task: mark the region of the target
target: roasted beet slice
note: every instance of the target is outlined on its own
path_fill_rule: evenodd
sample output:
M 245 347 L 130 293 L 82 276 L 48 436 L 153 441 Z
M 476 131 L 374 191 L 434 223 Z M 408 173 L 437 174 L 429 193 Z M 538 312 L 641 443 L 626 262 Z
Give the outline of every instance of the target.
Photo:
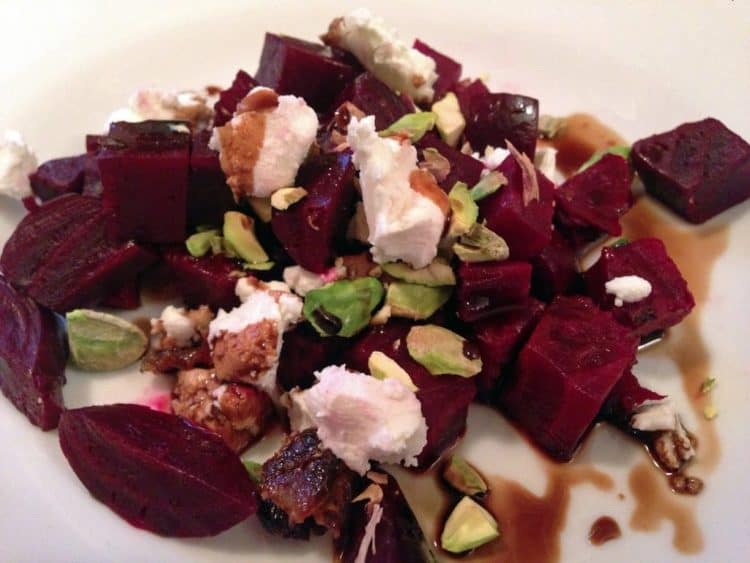
M 219 97 L 214 106 L 214 126 L 218 127 L 223 125 L 232 118 L 238 104 L 250 91 L 250 90 L 258 85 L 258 82 L 244 70 L 239 69 L 230 87 L 220 92 Z
M 198 307 L 202 305 L 207 305 L 215 310 L 220 309 L 230 310 L 239 304 L 239 300 L 235 294 L 236 280 L 243 275 L 241 264 L 237 261 L 221 255 L 209 256 L 198 258 L 193 257 L 181 248 L 169 248 L 164 251 L 162 255 L 167 264 L 171 268 L 184 301 L 190 307 Z
M 372 515 L 372 507 L 368 508 L 368 501 L 361 501 L 353 504 L 347 532 L 336 545 L 342 563 L 353 563 L 361 561 L 368 563 L 433 563 L 437 560 L 414 514 L 396 480 L 390 474 L 378 469 L 386 480 L 383 484 L 378 483 L 384 497 L 378 503 L 383 512 L 372 536 L 373 544 L 367 546 L 365 559 L 358 558 L 360 547 L 367 536 L 366 529 Z
M 271 224 L 274 233 L 293 260 L 305 269 L 321 274 L 333 265 L 336 243 L 345 234 L 348 221 L 352 214 L 355 191 L 353 182 L 354 170 L 351 153 L 347 151 L 326 158 L 320 163 L 301 171 L 296 183 L 307 190 L 307 196 L 284 211 L 274 210 Z
M 421 157 L 424 150 L 428 148 L 434 148 L 449 161 L 450 167 L 450 171 L 446 178 L 439 184 L 447 193 L 454 186 L 455 182 L 460 181 L 466 183 L 470 188 L 479 181 L 484 167 L 481 162 L 470 155 L 464 154 L 445 143 L 436 135 L 432 133 L 428 133 L 416 144 Z
M 402 116 L 415 110 L 413 103 L 406 95 L 397 95 L 389 87 L 369 73 L 362 73 L 341 93 L 335 105 L 336 108 L 348 100 L 367 115 L 374 115 L 377 130 L 385 129 Z
M 479 203 L 481 215 L 486 219 L 488 227 L 504 238 L 510 249 L 512 259 L 526 259 L 538 255 L 551 240 L 554 192 L 554 184 L 541 173 L 535 171 L 539 189 L 539 199 L 529 198 L 528 203 L 524 203 L 524 181 L 522 171 L 516 159 L 510 156 L 496 169 L 506 177 L 508 184 Z
M 750 145 L 716 119 L 708 118 L 701 121 L 683 124 L 673 130 L 643 139 L 635 143 L 631 155 L 632 161 L 648 192 L 660 200 L 683 218 L 693 223 L 701 223 L 750 197 Z
M 100 202 L 96 199 L 73 194 L 67 194 L 47 203 L 24 217 L 4 246 L 0 260 L 0 268 L 8 281 L 18 288 L 27 288 L 34 274 L 45 261 L 55 247 L 70 238 L 71 233 L 100 212 Z
M 102 301 L 101 305 L 104 307 L 123 310 L 133 310 L 139 308 L 141 304 L 140 286 L 140 282 L 136 277 L 116 289 Z
M 581 278 L 578 269 L 576 254 L 570 243 L 556 230 L 552 233 L 551 241 L 536 257 L 532 258 L 532 295 L 547 301 L 558 295 L 567 293 L 571 289 L 580 285 Z
M 219 436 L 180 417 L 131 403 L 83 408 L 66 411 L 61 417 L 59 431 L 61 448 L 76 474 L 92 495 L 134 526 L 165 536 L 176 537 L 199 537 L 216 535 L 253 515 L 257 507 L 257 490 L 240 460 Z
M 434 100 L 438 101 L 449 91 L 453 90 L 460 79 L 462 70 L 462 65 L 453 59 L 432 48 L 417 38 L 413 44 L 413 48 L 421 52 L 434 60 L 436 64 L 436 70 L 438 78 L 434 85 Z
M 322 338 L 309 323 L 301 323 L 294 328 L 284 334 L 282 348 L 277 373 L 277 382 L 283 390 L 288 391 L 296 387 L 306 389 L 312 386 L 316 381 L 314 372 L 322 369 L 327 366 L 336 364 L 340 354 L 346 344 L 346 339 L 337 337 L 330 337 Z
M 186 235 L 187 200 L 190 160 L 190 130 L 184 122 L 146 121 L 139 123 L 116 122 L 112 124 L 104 147 L 99 150 L 96 157 L 100 172 L 103 189 L 102 200 L 104 208 L 112 214 L 108 232 L 111 239 L 118 240 L 134 239 L 139 242 L 154 243 L 173 243 L 185 241 Z
M 67 193 L 81 193 L 84 183 L 87 154 L 56 159 L 44 162 L 29 178 L 33 193 L 44 202 Z
M 187 196 L 187 220 L 189 225 L 194 227 L 200 225 L 223 225 L 223 217 L 225 212 L 237 208 L 230 188 L 226 183 L 226 178 L 220 166 L 218 153 L 207 146 L 211 135 L 211 131 L 201 131 L 193 136 L 190 158 L 190 177 Z
M 385 325 L 370 328 L 359 337 L 345 353 L 344 360 L 348 368 L 369 373 L 368 360 L 373 351 L 379 351 L 391 357 L 407 372 L 418 389 L 416 395 L 420 402 L 428 429 L 426 446 L 418 457 L 418 468 L 422 470 L 427 469 L 439 459 L 443 452 L 452 447 L 465 432 L 468 407 L 476 393 L 475 379 L 444 375 L 437 377 L 432 375 L 421 365 L 411 358 L 405 344 L 407 335 L 411 327 L 409 323 L 393 320 Z
M 529 263 L 517 261 L 499 262 L 463 263 L 458 267 L 457 311 L 458 317 L 465 322 L 470 322 L 491 316 L 506 307 L 523 301 L 529 296 L 532 268 Z
M 506 148 L 506 141 L 510 141 L 518 150 L 533 159 L 535 153 L 538 122 L 538 101 L 533 98 L 517 94 L 501 93 L 477 94 L 471 96 L 467 106 L 468 112 L 463 113 L 466 120 L 465 135 L 475 151 L 483 152 L 486 146 Z M 461 104 L 462 110 L 465 104 Z
M 543 303 L 533 298 L 529 298 L 519 304 L 509 307 L 491 318 L 480 321 L 472 325 L 472 329 L 481 354 L 482 362 L 482 371 L 477 377 L 478 392 L 483 399 L 490 399 L 496 390 L 502 374 L 502 370 L 514 362 L 518 352 L 538 321 L 545 307 Z
M 0 276 L 0 388 L 5 396 L 34 424 L 46 431 L 56 427 L 63 408 L 62 386 L 65 382 L 65 358 L 64 336 L 53 314 L 42 308 L 13 288 L 7 280 Z
M 597 262 L 584 275 L 589 294 L 600 307 L 610 310 L 618 321 L 640 336 L 646 336 L 656 331 L 663 330 L 677 324 L 693 309 L 695 302 L 681 273 L 669 256 L 663 242 L 655 238 L 645 238 L 620 246 L 604 248 Z M 615 296 L 606 292 L 605 284 L 614 278 L 632 275 L 638 276 L 648 281 L 652 289 L 649 296 L 639 301 L 615 306 Z
M 656 401 L 664 399 L 665 397 L 642 386 L 632 371 L 628 371 L 612 390 L 606 402 L 601 411 L 601 417 L 622 429 L 626 431 L 631 431 L 630 420 L 636 409 L 647 401 Z
M 256 77 L 260 84 L 274 89 L 280 94 L 292 94 L 304 98 L 309 105 L 320 112 L 328 110 L 335 99 L 356 74 L 356 70 L 340 58 L 335 58 L 330 48 L 324 45 L 290 37 L 266 33 L 263 49 Z
M 570 460 L 582 439 L 591 426 L 612 389 L 634 363 L 638 339 L 613 319 L 612 314 L 600 310 L 587 297 L 558 297 L 546 310 L 520 354 L 514 374 L 503 387 L 499 400 L 500 407 L 543 449 L 552 457 L 561 460 Z
M 621 216 L 632 206 L 632 196 L 630 188 L 631 178 L 630 168 L 626 160 L 618 155 L 608 154 L 587 169 L 572 176 L 555 191 L 555 217 L 558 225 L 564 234 L 578 246 L 605 233 L 614 236 L 620 235 L 622 231 L 619 221 Z
M 459 102 L 460 108 L 464 116 L 470 115 L 473 111 L 473 105 L 476 100 L 484 99 L 490 92 L 484 82 L 478 79 L 474 80 L 464 79 L 455 86 L 454 90 Z

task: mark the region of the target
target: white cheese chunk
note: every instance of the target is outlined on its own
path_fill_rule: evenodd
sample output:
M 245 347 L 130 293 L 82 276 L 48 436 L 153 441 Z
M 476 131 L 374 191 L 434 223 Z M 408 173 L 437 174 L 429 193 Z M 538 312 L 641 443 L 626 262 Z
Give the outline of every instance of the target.
M 370 460 L 386 463 L 403 463 L 407 466 L 417 465 L 416 458 L 426 444 L 427 425 L 421 411 L 421 405 L 415 394 L 399 381 L 393 379 L 379 380 L 361 373 L 348 371 L 345 366 L 330 366 L 315 374 L 319 381 L 308 390 L 293 390 L 289 395 L 290 403 L 290 421 L 293 430 L 298 431 L 312 427 L 317 428 L 318 435 L 323 445 L 328 448 L 352 470 L 364 475 L 370 467 Z
M 501 148 L 497 148 L 490 146 L 486 146 L 484 156 L 475 155 L 482 163 L 485 169 L 483 170 L 482 175 L 485 175 L 494 170 L 511 154 L 508 150 Z
M 184 308 L 178 308 L 170 305 L 165 308 L 160 317 L 161 322 L 167 337 L 172 338 L 178 347 L 189 347 L 198 335 L 195 324 L 191 318 L 187 315 Z
M 148 120 L 181 120 L 188 121 L 196 125 L 206 126 L 213 116 L 213 109 L 209 104 L 206 96 L 194 91 L 173 92 L 157 88 L 145 88 L 136 91 L 130 96 L 127 106 L 116 110 L 110 115 L 107 121 L 107 125 L 117 121 L 138 122 Z
M 640 405 L 631 418 L 631 425 L 634 429 L 644 431 L 675 431 L 680 425 L 678 416 L 671 401 L 667 399 L 655 401 L 647 401 Z
M 12 130 L 6 130 L 0 140 L 0 193 L 19 200 L 31 195 L 31 188 L 28 176 L 37 170 L 37 158 L 32 149 L 27 145 L 19 132 Z
M 534 164 L 537 169 L 544 174 L 545 177 L 558 184 L 556 164 L 556 160 L 557 150 L 552 147 L 538 147 L 536 150 L 534 160 Z
M 621 307 L 626 303 L 633 303 L 638 302 L 648 297 L 651 293 L 652 287 L 649 281 L 639 276 L 633 275 L 615 277 L 604 284 L 606 293 L 615 296 L 615 306 Z

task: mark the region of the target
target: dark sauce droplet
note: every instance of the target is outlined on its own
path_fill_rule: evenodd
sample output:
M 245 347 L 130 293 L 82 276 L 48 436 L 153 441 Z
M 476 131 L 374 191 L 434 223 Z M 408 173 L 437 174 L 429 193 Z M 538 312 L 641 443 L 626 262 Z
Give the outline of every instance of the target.
M 325 308 L 321 306 L 314 310 L 313 313 L 317 325 L 328 335 L 334 335 L 339 333 L 343 326 L 342 321 L 334 315 L 328 312 Z
M 621 537 L 621 531 L 617 522 L 612 518 L 608 516 L 602 516 L 595 521 L 592 525 L 589 532 L 588 539 L 591 544 L 597 546 L 601 545 L 607 542 Z

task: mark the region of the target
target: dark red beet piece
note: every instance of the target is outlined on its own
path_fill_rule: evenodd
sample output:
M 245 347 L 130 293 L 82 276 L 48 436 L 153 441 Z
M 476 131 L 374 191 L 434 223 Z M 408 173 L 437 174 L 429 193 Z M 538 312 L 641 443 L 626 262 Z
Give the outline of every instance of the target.
M 506 177 L 508 183 L 495 193 L 480 201 L 479 205 L 481 214 L 486 220 L 489 228 L 504 238 L 509 247 L 512 259 L 527 259 L 539 254 L 551 241 L 554 191 L 554 184 L 538 171 L 536 175 L 539 187 L 540 199 L 531 201 L 525 206 L 523 197 L 524 187 L 521 169 L 514 157 L 510 156 L 496 169 Z
M 479 395 L 486 399 L 490 399 L 496 390 L 504 368 L 513 363 L 520 348 L 532 331 L 539 319 L 546 305 L 532 297 L 525 301 L 514 306 L 509 307 L 491 318 L 480 321 L 472 325 L 475 340 L 478 345 L 482 360 L 482 371 L 476 378 Z
M 488 93 L 483 95 L 472 95 L 468 104 L 468 112 L 464 113 L 466 124 L 465 135 L 475 151 L 483 152 L 486 146 L 506 148 L 506 140 L 511 142 L 518 150 L 533 159 L 535 153 L 538 122 L 538 101 L 533 98 L 517 94 L 501 93 Z
M 110 295 L 107 296 L 101 304 L 103 307 L 124 310 L 133 310 L 139 308 L 141 304 L 140 283 L 138 279 L 134 278 L 113 291 Z
M 420 402 L 427 425 L 427 444 L 418 457 L 418 469 L 423 470 L 427 469 L 439 459 L 443 452 L 452 447 L 465 432 L 468 407 L 476 393 L 475 379 L 444 375 L 437 377 L 431 375 L 426 369 L 411 358 L 405 344 L 405 339 L 412 325 L 405 322 L 391 321 L 386 325 L 370 328 L 359 337 L 345 353 L 344 360 L 348 368 L 369 373 L 368 360 L 372 352 L 379 351 L 391 357 L 407 372 L 418 389 L 416 395 Z
M 301 323 L 291 330 L 285 333 L 277 372 L 277 382 L 282 389 L 288 391 L 296 387 L 306 389 L 312 386 L 316 381 L 314 372 L 322 369 L 327 366 L 335 364 L 346 343 L 346 339 L 335 337 L 322 338 L 308 323 Z
M 462 65 L 449 57 L 432 48 L 417 38 L 413 44 L 413 48 L 421 52 L 434 60 L 436 64 L 436 70 L 438 78 L 434 85 L 434 101 L 438 101 L 449 91 L 453 90 L 460 79 L 462 70 Z
M 557 295 L 564 294 L 580 284 L 580 278 L 575 251 L 566 239 L 556 230 L 552 232 L 551 242 L 542 250 L 540 254 L 532 259 L 532 294 L 541 299 L 548 301 Z
M 354 170 L 351 153 L 347 151 L 329 157 L 320 164 L 301 171 L 295 183 L 305 188 L 309 194 L 302 200 L 284 211 L 274 210 L 271 224 L 274 233 L 293 260 L 305 269 L 318 273 L 323 273 L 333 265 L 336 243 L 345 233 L 348 221 L 351 215 L 355 191 L 353 182 Z
M 471 114 L 473 110 L 473 105 L 475 101 L 483 98 L 490 94 L 489 90 L 483 81 L 476 79 L 477 80 L 464 79 L 455 86 L 454 91 L 458 99 L 460 108 L 464 116 Z
M 32 192 L 44 202 L 67 193 L 81 193 L 84 183 L 87 154 L 56 159 L 44 162 L 29 178 L 31 184 Z
M 656 401 L 664 399 L 665 397 L 642 386 L 632 371 L 628 371 L 612 390 L 606 402 L 601 411 L 601 417 L 613 424 L 626 431 L 631 431 L 630 420 L 636 409 L 647 401 Z
M 45 431 L 56 427 L 63 408 L 62 386 L 65 382 L 65 350 L 64 335 L 53 314 L 42 308 L 13 288 L 10 283 L 0 276 L 0 389 L 19 411 L 25 414 L 30 421 Z
M 4 246 L 0 260 L 0 268 L 8 281 L 18 288 L 26 288 L 31 282 L 32 276 L 46 260 L 48 256 L 57 245 L 69 239 L 72 232 L 100 212 L 100 204 L 97 199 L 73 194 L 67 194 L 46 203 L 24 217 Z
M 579 246 L 606 233 L 612 236 L 620 235 L 622 231 L 619 220 L 632 205 L 631 176 L 629 165 L 625 159 L 617 155 L 607 154 L 587 169 L 572 176 L 555 190 L 555 216 L 558 226 L 568 239 L 573 241 Z
M 387 475 L 387 483 L 379 485 L 384 493 L 380 503 L 383 513 L 374 535 L 374 546 L 367 550 L 366 563 L 432 563 L 437 560 L 414 514 L 394 477 L 378 467 L 377 472 Z M 352 505 L 348 531 L 336 545 L 342 563 L 353 563 L 358 560 L 357 556 L 365 534 L 365 529 L 370 519 L 370 515 L 366 509 L 367 501 L 360 501 Z
M 96 156 L 103 188 L 102 199 L 104 208 L 112 213 L 112 219 L 109 224 L 109 237 L 116 240 L 134 239 L 139 242 L 156 243 L 183 242 L 186 236 L 187 198 L 190 158 L 190 131 L 184 122 L 146 121 L 139 123 L 116 122 L 111 125 L 108 137 Z
M 450 162 L 450 171 L 448 175 L 439 185 L 448 193 L 454 185 L 457 181 L 465 182 L 469 187 L 474 186 L 480 180 L 483 169 L 482 163 L 478 160 L 469 155 L 462 153 L 445 143 L 436 135 L 432 133 L 428 133 L 416 144 L 421 156 L 425 148 L 434 148 Z
M 516 304 L 524 300 L 529 296 L 532 267 L 529 263 L 516 261 L 501 262 L 461 263 L 458 269 L 457 310 L 458 317 L 465 322 L 470 322 L 491 316 L 509 305 Z
M 514 374 L 502 389 L 499 401 L 501 408 L 543 449 L 552 457 L 561 460 L 569 460 L 592 424 L 612 389 L 634 363 L 638 339 L 613 319 L 610 313 L 599 310 L 587 297 L 558 297 L 546 310 L 520 354 Z
M 367 115 L 375 115 L 376 130 L 385 129 L 405 114 L 415 111 L 414 103 L 405 95 L 399 96 L 386 85 L 369 73 L 362 73 L 343 91 L 334 105 L 338 107 L 348 100 Z
M 612 312 L 616 320 L 640 336 L 646 336 L 656 331 L 663 330 L 677 324 L 693 309 L 695 302 L 679 270 L 668 254 L 663 242 L 655 238 L 645 238 L 621 246 L 604 248 L 599 259 L 584 275 L 589 294 L 599 306 Z M 614 305 L 615 296 L 606 293 L 605 283 L 615 277 L 635 275 L 645 279 L 651 284 L 652 290 L 649 296 L 639 302 L 625 303 L 620 308 Z
M 214 126 L 218 127 L 223 125 L 232 118 L 238 104 L 258 83 L 253 77 L 243 70 L 238 71 L 231 85 L 228 89 L 224 90 L 219 93 L 219 98 L 214 106 Z
M 344 88 L 355 76 L 355 69 L 341 60 L 333 57 L 330 47 L 290 37 L 266 33 L 263 49 L 256 77 L 260 84 L 271 88 L 280 94 L 292 94 L 304 98 L 309 105 L 321 113 L 329 109 L 333 102 Z
M 222 225 L 224 213 L 237 207 L 230 189 L 226 183 L 226 178 L 220 166 L 218 153 L 208 147 L 211 131 L 202 131 L 193 136 L 190 158 L 190 177 L 187 196 L 187 218 L 189 226 L 208 225 Z
M 92 495 L 134 526 L 168 537 L 192 537 L 213 536 L 248 518 L 257 510 L 257 490 L 240 460 L 219 436 L 182 418 L 138 405 L 118 404 L 83 408 L 66 411 L 61 417 L 59 431 L 61 448 L 73 470 Z
M 207 305 L 215 310 L 222 309 L 229 310 L 240 304 L 235 293 L 236 280 L 243 275 L 240 263 L 222 255 L 208 256 L 197 258 L 193 257 L 181 248 L 171 248 L 163 251 L 163 258 L 172 270 L 184 301 L 189 307 L 198 307 L 202 305 Z
M 683 218 L 693 223 L 701 223 L 750 197 L 750 145 L 716 119 L 710 118 L 701 121 L 683 124 L 673 130 L 640 140 L 633 145 L 631 159 L 648 192 L 658 199 Z

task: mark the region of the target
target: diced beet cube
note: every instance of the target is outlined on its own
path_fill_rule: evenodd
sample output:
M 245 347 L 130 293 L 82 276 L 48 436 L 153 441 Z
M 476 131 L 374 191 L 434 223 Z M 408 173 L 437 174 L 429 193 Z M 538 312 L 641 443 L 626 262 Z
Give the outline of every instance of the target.
M 32 190 L 35 195 L 44 202 L 67 193 L 81 193 L 84 184 L 86 159 L 87 154 L 50 160 L 41 164 L 37 170 L 29 176 Z
M 632 206 L 631 177 L 629 165 L 625 159 L 617 155 L 607 154 L 587 169 L 572 176 L 555 190 L 555 217 L 558 225 L 567 238 L 576 242 L 576 246 L 594 239 L 604 233 L 614 236 L 621 235 L 620 217 Z
M 98 214 L 102 208 L 98 199 L 74 194 L 67 194 L 46 203 L 24 217 L 4 246 L 0 260 L 0 269 L 7 280 L 18 288 L 23 289 L 28 287 L 34 274 L 45 262 L 55 247 L 69 239 L 72 232 Z
M 529 296 L 532 267 L 529 263 L 517 261 L 499 262 L 463 263 L 458 267 L 457 311 L 458 317 L 465 322 L 470 322 L 491 316 L 509 305 L 516 304 L 524 300 Z
M 499 93 L 489 93 L 482 95 L 473 95 L 468 103 L 468 113 L 464 113 L 466 124 L 465 134 L 474 151 L 483 152 L 486 146 L 505 148 L 507 139 L 521 152 L 533 159 L 535 153 L 538 123 L 538 101 L 533 98 L 517 94 Z
M 545 305 L 532 297 L 523 302 L 508 308 L 488 319 L 483 320 L 473 324 L 472 329 L 481 354 L 482 362 L 482 371 L 477 377 L 478 393 L 484 398 L 489 399 L 497 388 L 503 369 L 513 363 L 520 348 L 530 334 L 540 317 Z
M 284 211 L 274 210 L 271 224 L 274 233 L 294 261 L 305 269 L 318 273 L 322 273 L 333 265 L 336 243 L 345 233 L 348 222 L 351 215 L 355 191 L 353 182 L 354 170 L 351 153 L 347 151 L 326 158 L 320 163 L 301 170 L 296 182 L 307 190 L 307 196 Z
M 308 323 L 301 323 L 291 330 L 285 333 L 277 372 L 277 379 L 279 386 L 287 392 L 295 387 L 306 389 L 312 386 L 315 380 L 314 372 L 336 363 L 346 343 L 346 339 L 335 337 L 322 338 Z
M 523 196 L 524 186 L 521 169 L 514 157 L 510 156 L 496 169 L 506 177 L 508 184 L 502 187 L 495 193 L 479 202 L 480 214 L 487 222 L 487 227 L 503 237 L 510 249 L 510 258 L 523 260 L 538 255 L 551 241 L 554 191 L 554 184 L 538 171 L 536 175 L 538 183 L 540 198 L 532 200 L 525 204 Z
M 646 138 L 634 143 L 631 155 L 632 161 L 648 192 L 660 200 L 681 217 L 693 223 L 701 223 L 750 197 L 750 145 L 716 119 L 709 118 L 698 122 L 684 124 L 671 131 Z
M 0 276 L 0 383 L 0 389 L 19 411 L 25 414 L 30 421 L 44 430 L 55 428 L 63 408 L 62 386 L 65 382 L 65 358 L 64 336 L 53 314 L 39 306 L 33 301 L 14 289 L 9 282 Z
M 405 95 L 399 96 L 386 85 L 369 73 L 361 73 L 341 94 L 335 104 L 336 108 L 348 100 L 366 115 L 375 115 L 376 130 L 385 129 L 405 114 L 415 111 L 412 101 Z
M 462 70 L 462 65 L 451 58 L 435 50 L 417 38 L 413 44 L 413 48 L 421 52 L 434 60 L 436 64 L 436 70 L 438 78 L 434 85 L 434 100 L 438 101 L 449 91 L 453 90 L 460 79 Z
M 601 308 L 611 310 L 617 320 L 641 337 L 676 325 L 691 311 L 695 304 L 686 282 L 676 265 L 669 256 L 663 242 L 655 238 L 645 238 L 618 247 L 608 247 L 603 250 L 599 259 L 584 275 L 589 294 Z M 615 296 L 606 292 L 605 283 L 615 278 L 630 275 L 638 276 L 648 281 L 652 289 L 649 296 L 639 301 L 615 306 Z
M 214 106 L 214 126 L 218 127 L 223 125 L 232 118 L 238 104 L 252 89 L 258 85 L 257 81 L 245 71 L 239 70 L 229 88 L 220 92 L 219 97 Z
M 638 339 L 613 319 L 612 314 L 600 310 L 587 297 L 558 297 L 546 310 L 520 354 L 514 374 L 503 388 L 499 401 L 501 408 L 542 448 L 553 457 L 560 460 L 569 460 L 594 421 L 612 389 L 634 363 Z
M 100 174 L 95 153 L 87 153 L 84 162 L 84 176 L 82 194 L 85 195 L 95 197 L 100 197 L 103 191 Z
M 102 201 L 105 209 L 111 212 L 113 217 L 109 227 L 109 237 L 118 240 L 134 239 L 139 242 L 158 243 L 182 242 L 186 237 L 187 198 L 190 158 L 190 131 L 183 122 L 146 121 L 139 123 L 116 122 L 112 124 L 105 146 L 98 151 L 97 157 L 103 188 Z
M 420 402 L 427 425 L 427 444 L 418 457 L 418 466 L 420 470 L 427 469 L 439 459 L 443 452 L 452 447 L 465 432 L 468 407 L 476 393 L 476 385 L 474 379 L 447 375 L 433 376 L 420 364 L 411 358 L 406 346 L 406 337 L 411 327 L 409 323 L 393 320 L 385 325 L 373 327 L 364 332 L 350 347 L 344 354 L 344 363 L 351 369 L 369 373 L 368 360 L 372 352 L 379 351 L 392 358 L 407 372 L 418 389 L 416 395 Z
M 200 258 L 193 257 L 181 248 L 169 248 L 163 252 L 163 257 L 173 272 L 179 289 L 186 305 L 193 308 L 203 305 L 207 305 L 215 310 L 221 309 L 230 310 L 239 304 L 239 300 L 235 293 L 236 280 L 243 276 L 241 263 L 221 255 L 207 256 Z
M 115 290 L 103 300 L 101 304 L 103 307 L 122 310 L 133 310 L 139 308 L 141 304 L 140 284 L 139 279 L 135 278 L 127 282 Z
M 355 76 L 355 69 L 341 60 L 333 57 L 330 49 L 326 46 L 290 37 L 266 33 L 263 49 L 256 77 L 260 84 L 271 88 L 280 94 L 292 94 L 304 98 L 309 105 L 320 112 L 328 110 L 336 98 L 344 88 Z
M 218 153 L 207 146 L 211 135 L 211 131 L 202 131 L 193 136 L 192 149 L 190 156 L 190 177 L 187 196 L 187 223 L 192 226 L 205 225 L 223 225 L 223 217 L 225 212 L 234 209 L 236 205 L 231 190 L 227 184 L 225 175 L 221 168 Z
M 575 251 L 565 238 L 556 230 L 552 232 L 551 242 L 542 250 L 540 254 L 532 259 L 532 294 L 541 299 L 548 301 L 558 295 L 566 293 L 575 286 L 579 285 L 580 279 Z
M 460 108 L 463 115 L 466 116 L 473 112 L 473 105 L 476 100 L 482 99 L 491 93 L 483 81 L 478 79 L 475 80 L 465 79 L 455 85 L 454 91 L 458 99 Z
M 457 181 L 466 183 L 470 187 L 474 186 L 480 180 L 483 169 L 483 164 L 478 160 L 469 155 L 465 154 L 443 142 L 438 136 L 432 133 L 428 133 L 416 144 L 420 152 L 427 148 L 434 148 L 450 162 L 450 172 L 439 185 L 448 193 Z
M 601 417 L 626 431 L 630 431 L 630 420 L 636 409 L 647 401 L 656 401 L 664 399 L 665 397 L 642 386 L 632 371 L 628 371 L 612 390 L 601 412 Z

